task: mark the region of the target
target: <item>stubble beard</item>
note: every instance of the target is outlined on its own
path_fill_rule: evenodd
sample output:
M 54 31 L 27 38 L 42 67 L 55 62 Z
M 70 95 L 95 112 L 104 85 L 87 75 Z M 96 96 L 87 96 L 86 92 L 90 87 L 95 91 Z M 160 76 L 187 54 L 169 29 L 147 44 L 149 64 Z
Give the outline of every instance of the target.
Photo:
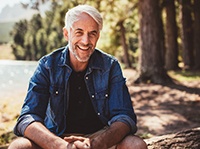
M 93 51 L 92 52 L 91 47 L 89 47 L 90 53 L 88 53 L 88 55 L 84 57 L 80 57 L 77 52 L 77 50 L 78 46 L 76 45 L 73 47 L 71 43 L 69 41 L 69 49 L 71 53 L 72 51 L 73 56 L 80 62 L 84 62 L 82 63 L 87 62 L 88 62 L 91 55 L 92 55 Z

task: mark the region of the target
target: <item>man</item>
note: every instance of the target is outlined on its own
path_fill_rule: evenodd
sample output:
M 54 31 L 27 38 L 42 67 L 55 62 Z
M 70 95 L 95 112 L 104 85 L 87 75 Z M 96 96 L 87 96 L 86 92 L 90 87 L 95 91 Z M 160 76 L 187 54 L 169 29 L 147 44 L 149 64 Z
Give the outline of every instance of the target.
M 96 9 L 87 5 L 80 5 L 70 10 L 66 13 L 65 24 L 63 31 L 64 37 L 68 42 L 68 46 L 61 48 L 42 58 L 35 72 L 30 81 L 28 91 L 21 113 L 14 130 L 15 134 L 19 136 L 24 136 L 13 141 L 9 147 L 11 149 L 31 149 L 35 148 L 56 149 L 82 149 L 86 148 L 97 149 L 119 148 L 124 149 L 146 149 L 146 145 L 144 141 L 138 137 L 133 135 L 136 131 L 136 117 L 132 107 L 130 96 L 118 62 L 115 58 L 95 48 L 100 35 L 100 31 L 102 28 L 102 18 Z

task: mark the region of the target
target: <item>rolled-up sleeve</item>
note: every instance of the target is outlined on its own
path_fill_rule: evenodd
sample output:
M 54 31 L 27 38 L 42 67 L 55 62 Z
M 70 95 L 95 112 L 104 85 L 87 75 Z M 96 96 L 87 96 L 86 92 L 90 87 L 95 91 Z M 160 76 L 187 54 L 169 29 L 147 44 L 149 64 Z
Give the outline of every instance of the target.
M 128 125 L 131 129 L 131 133 L 133 133 L 133 134 L 137 131 L 137 127 L 136 124 L 129 116 L 125 115 L 118 115 L 114 117 L 107 123 L 110 125 L 115 122 L 122 122 Z
M 18 119 L 18 121 L 14 129 L 14 133 L 19 136 L 24 136 L 24 132 L 25 130 L 28 126 L 29 125 L 33 122 L 37 121 L 43 123 L 43 120 L 39 117 L 37 115 L 33 115 L 27 114 L 28 115 L 24 115 Z

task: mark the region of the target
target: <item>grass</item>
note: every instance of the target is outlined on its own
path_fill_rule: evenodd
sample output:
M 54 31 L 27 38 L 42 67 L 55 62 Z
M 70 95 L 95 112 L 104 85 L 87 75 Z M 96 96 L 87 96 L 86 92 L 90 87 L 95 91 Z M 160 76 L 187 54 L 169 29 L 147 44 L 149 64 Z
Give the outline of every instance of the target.
M 2 147 L 5 146 L 10 143 L 10 141 L 14 139 L 15 138 L 17 137 L 12 133 L 14 132 L 7 132 L 9 133 L 2 134 L 0 138 L 0 149 L 1 149 L 1 145 Z
M 170 76 L 171 77 L 181 82 L 184 81 L 189 81 L 189 82 L 191 81 L 200 80 L 200 71 L 186 71 L 182 70 L 184 71 L 169 71 L 168 73 Z

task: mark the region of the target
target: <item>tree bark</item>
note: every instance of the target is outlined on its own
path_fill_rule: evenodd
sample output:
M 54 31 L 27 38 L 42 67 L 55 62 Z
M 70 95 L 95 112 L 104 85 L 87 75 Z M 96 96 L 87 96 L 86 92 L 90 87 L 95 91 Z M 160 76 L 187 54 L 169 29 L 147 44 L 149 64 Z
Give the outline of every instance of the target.
M 182 131 L 175 134 L 167 135 L 149 139 L 145 140 L 148 146 L 148 149 L 182 149 L 199 149 L 200 147 L 200 127 L 198 128 L 196 128 L 189 130 Z
M 176 14 L 174 0 L 167 0 L 165 1 L 166 11 L 166 45 L 165 62 L 165 68 L 168 70 L 177 70 L 178 68 L 178 46 L 177 39 L 178 35 L 177 31 Z
M 200 0 L 194 0 L 194 45 L 195 61 L 195 69 L 196 69 L 200 70 Z
M 139 71 L 140 75 L 138 79 L 134 82 L 137 83 L 143 82 L 145 83 L 150 82 L 160 84 L 171 83 L 171 79 L 170 78 L 167 74 L 165 69 L 164 68 L 164 42 L 163 27 L 161 17 L 161 13 L 159 5 L 159 0 L 140 0 L 139 3 L 139 17 L 140 23 L 139 42 L 140 50 L 141 50 L 139 58 Z
M 193 47 L 193 36 L 192 19 L 191 12 L 192 8 L 191 4 L 191 0 L 180 0 L 181 4 L 181 15 L 182 33 L 182 43 L 183 47 L 182 52 L 182 56 L 185 70 L 186 69 L 190 69 L 192 68 L 194 64 Z
M 126 68 L 131 68 L 132 67 L 131 64 L 129 57 L 128 51 L 128 47 L 126 42 L 125 31 L 126 33 L 125 28 L 123 24 L 124 20 L 122 20 L 118 22 L 118 24 L 120 28 L 121 37 L 121 41 L 124 53 L 123 59 L 126 66 Z

